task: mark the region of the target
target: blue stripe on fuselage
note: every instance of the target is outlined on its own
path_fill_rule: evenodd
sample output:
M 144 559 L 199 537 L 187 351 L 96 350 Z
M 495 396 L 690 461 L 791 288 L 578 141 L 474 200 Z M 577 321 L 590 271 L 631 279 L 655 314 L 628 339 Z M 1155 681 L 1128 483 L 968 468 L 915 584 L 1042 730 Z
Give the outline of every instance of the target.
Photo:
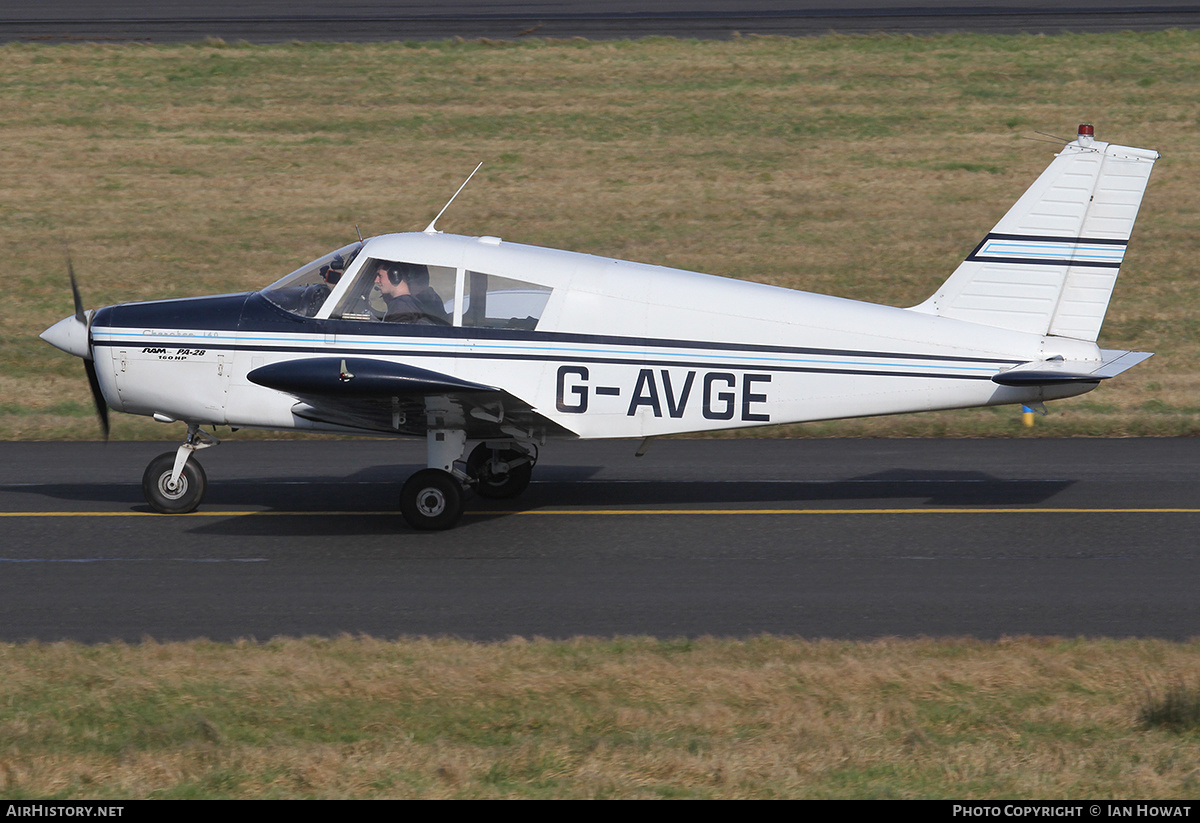
M 1018 365 L 1022 360 L 931 354 L 644 338 L 537 331 L 433 326 L 306 318 L 281 309 L 257 293 L 119 305 L 99 310 L 92 325 L 93 344 L 98 347 L 134 347 L 149 344 L 171 348 L 194 347 L 200 342 L 209 349 L 333 355 L 407 355 L 417 357 L 466 357 L 489 360 L 550 361 L 716 369 L 727 368 L 792 372 L 988 379 L 1002 366 Z M 337 336 L 335 346 L 325 342 L 329 336 Z

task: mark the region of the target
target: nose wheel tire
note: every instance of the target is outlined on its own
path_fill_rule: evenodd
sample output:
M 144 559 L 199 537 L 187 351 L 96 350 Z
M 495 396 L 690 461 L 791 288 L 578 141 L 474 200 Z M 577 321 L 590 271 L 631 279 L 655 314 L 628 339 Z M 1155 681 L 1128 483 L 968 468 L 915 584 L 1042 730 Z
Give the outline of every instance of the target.
M 510 499 L 518 496 L 526 489 L 531 481 L 533 466 L 526 453 L 513 449 L 501 449 L 494 452 L 484 444 L 480 444 L 471 453 L 467 461 L 467 474 L 476 480 L 475 489 L 480 496 L 489 499 Z M 508 464 L 519 460 L 523 462 L 511 467 Z
M 176 456 L 175 452 L 169 452 L 156 457 L 148 466 L 143 476 L 142 488 L 145 499 L 151 508 L 160 513 L 177 514 L 194 511 L 200 504 L 206 491 L 207 481 L 204 470 L 194 457 L 188 459 L 176 484 L 171 484 L 171 478 Z
M 452 474 L 439 469 L 426 469 L 417 472 L 406 481 L 401 492 L 401 511 L 405 519 L 413 528 L 421 530 L 440 530 L 449 529 L 457 523 L 463 512 L 463 493 L 461 484 Z

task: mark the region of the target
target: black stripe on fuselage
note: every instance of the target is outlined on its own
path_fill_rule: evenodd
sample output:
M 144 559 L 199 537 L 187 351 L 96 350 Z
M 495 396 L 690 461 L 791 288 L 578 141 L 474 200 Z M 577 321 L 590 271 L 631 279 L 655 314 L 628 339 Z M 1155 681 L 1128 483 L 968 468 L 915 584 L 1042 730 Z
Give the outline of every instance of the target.
M 325 346 L 252 346 L 233 344 L 205 344 L 207 349 L 340 356 L 368 355 L 373 356 L 427 358 L 460 358 L 497 361 L 524 361 L 623 365 L 645 367 L 670 367 L 703 369 L 707 370 L 766 371 L 782 373 L 819 373 L 971 380 L 990 380 L 992 374 L 968 375 L 949 373 L 900 371 L 873 369 L 837 368 L 832 366 L 791 366 L 762 363 L 732 363 L 724 361 L 638 359 L 632 352 L 630 357 L 608 357 L 581 355 L 565 352 L 554 354 L 539 354 L 484 352 L 457 352 L 402 350 L 383 350 L 372 348 L 332 348 Z M 125 341 L 95 341 L 94 346 L 111 348 L 124 346 L 130 348 L 143 345 L 144 341 L 129 340 Z M 198 343 L 188 342 L 177 344 L 154 342 L 154 346 L 164 348 L 194 348 Z M 917 359 L 918 356 L 890 355 L 897 359 Z M 983 362 L 960 357 L 959 362 Z M 1001 362 L 1014 364 L 1022 362 L 1013 360 Z
M 209 312 L 187 324 L 178 309 L 181 301 L 168 301 L 173 312 L 161 323 L 148 309 L 164 306 L 160 303 L 130 304 L 110 308 L 122 310 L 120 316 L 98 315 L 94 329 L 113 328 L 177 329 L 181 331 L 213 331 L 248 336 L 263 334 L 305 334 L 356 337 L 407 338 L 461 341 L 465 346 L 472 340 L 524 343 L 544 343 L 721 352 L 910 360 L 938 363 L 959 363 L 1015 365 L 1026 361 L 1016 359 L 791 346 L 630 337 L 560 332 L 413 325 L 341 320 L 314 320 L 285 312 L 256 293 L 248 295 L 239 319 L 203 325 L 196 320 L 217 320 Z M 253 341 L 221 343 L 199 336 L 174 342 L 154 341 L 153 345 L 168 348 L 195 348 L 199 342 L 209 349 L 226 350 L 252 349 L 265 352 L 365 354 L 369 355 L 462 356 L 466 353 L 407 352 L 370 347 L 334 348 L 318 345 L 255 345 Z M 592 362 L 643 362 L 572 355 L 565 352 L 551 355 L 525 355 L 473 353 L 467 356 L 489 359 L 526 359 Z M 120 340 L 92 342 L 96 347 L 143 346 L 147 341 L 136 336 Z M 203 305 L 213 298 L 196 298 L 197 304 Z

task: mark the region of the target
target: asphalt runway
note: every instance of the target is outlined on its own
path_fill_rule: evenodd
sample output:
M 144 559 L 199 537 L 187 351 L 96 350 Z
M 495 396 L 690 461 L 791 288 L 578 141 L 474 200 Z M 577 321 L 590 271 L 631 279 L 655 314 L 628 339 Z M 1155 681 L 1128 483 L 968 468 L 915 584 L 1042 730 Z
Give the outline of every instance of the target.
M 435 534 L 411 532 L 394 510 L 401 482 L 423 459 L 421 445 L 363 441 L 232 442 L 201 454 L 211 491 L 199 514 L 173 517 L 148 514 L 138 486 L 144 465 L 173 444 L 0 444 L 0 640 L 219 639 L 315 634 L 452 635 L 475 639 L 573 635 L 749 636 L 765 632 L 810 637 L 1067 635 L 1186 639 L 1200 635 L 1197 550 L 1199 440 L 833 441 L 660 441 L 640 460 L 632 443 L 550 444 L 528 493 L 508 506 L 475 499 L 457 530 Z M 682 36 L 883 31 L 1095 31 L 1197 26 L 1200 4 L 1162 0 L 1153 6 L 1100 0 L 1086 5 L 1015 0 L 1003 6 L 937 0 L 829 2 L 664 2 L 652 14 L 628 2 L 554 3 L 295 2 L 11 0 L 0 12 L 0 40 L 185 42 L 209 36 L 255 41 L 468 38 Z
M 414 533 L 394 511 L 399 485 L 421 463 L 421 444 L 384 441 L 228 442 L 200 454 L 211 484 L 200 513 L 181 516 L 151 515 L 139 493 L 142 468 L 170 443 L 0 443 L 0 640 L 216 639 L 368 633 L 376 636 L 447 635 L 473 639 L 628 635 L 745 637 L 764 633 L 835 638 L 1033 635 L 1186 638 L 1200 636 L 1200 563 L 1198 559 L 1200 440 L 809 440 L 670 440 L 655 442 L 641 459 L 630 442 L 548 443 L 527 494 L 502 506 L 476 497 L 459 527 L 446 533 Z
M 688 38 L 726 38 L 742 35 L 813 35 L 835 31 L 849 34 L 879 32 L 922 34 L 953 31 L 1045 33 L 1193 28 L 1200 26 L 1200 4 L 1187 0 L 1158 0 L 1154 3 L 1102 0 L 1082 4 L 1059 0 L 1009 0 L 1000 4 L 971 0 L 661 0 L 651 6 L 623 0 L 542 0 L 535 2 L 471 0 L 437 3 L 426 0 L 360 0 L 352 4 L 324 0 L 112 0 L 103 4 L 78 0 L 7 0 L 0 12 L 0 40 L 50 41 L 187 42 L 212 37 L 261 43 L 300 41 L 354 42 L 459 38 L 517 40 L 525 37 L 609 39 L 663 35 Z

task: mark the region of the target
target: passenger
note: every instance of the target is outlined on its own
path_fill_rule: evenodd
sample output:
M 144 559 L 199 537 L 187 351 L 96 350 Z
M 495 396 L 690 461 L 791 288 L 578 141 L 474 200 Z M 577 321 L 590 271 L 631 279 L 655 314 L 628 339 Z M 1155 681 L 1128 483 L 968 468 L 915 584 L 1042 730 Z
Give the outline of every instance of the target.
M 345 270 L 345 263 L 340 254 L 334 257 L 328 264 L 324 265 L 320 268 L 320 274 L 325 283 L 329 285 L 331 288 L 339 282 Z
M 377 265 L 376 280 L 387 306 L 384 321 L 391 322 L 410 323 L 432 325 L 450 325 L 451 317 L 445 310 L 443 301 L 430 286 L 428 269 L 424 265 L 400 262 L 396 263 L 382 262 Z

